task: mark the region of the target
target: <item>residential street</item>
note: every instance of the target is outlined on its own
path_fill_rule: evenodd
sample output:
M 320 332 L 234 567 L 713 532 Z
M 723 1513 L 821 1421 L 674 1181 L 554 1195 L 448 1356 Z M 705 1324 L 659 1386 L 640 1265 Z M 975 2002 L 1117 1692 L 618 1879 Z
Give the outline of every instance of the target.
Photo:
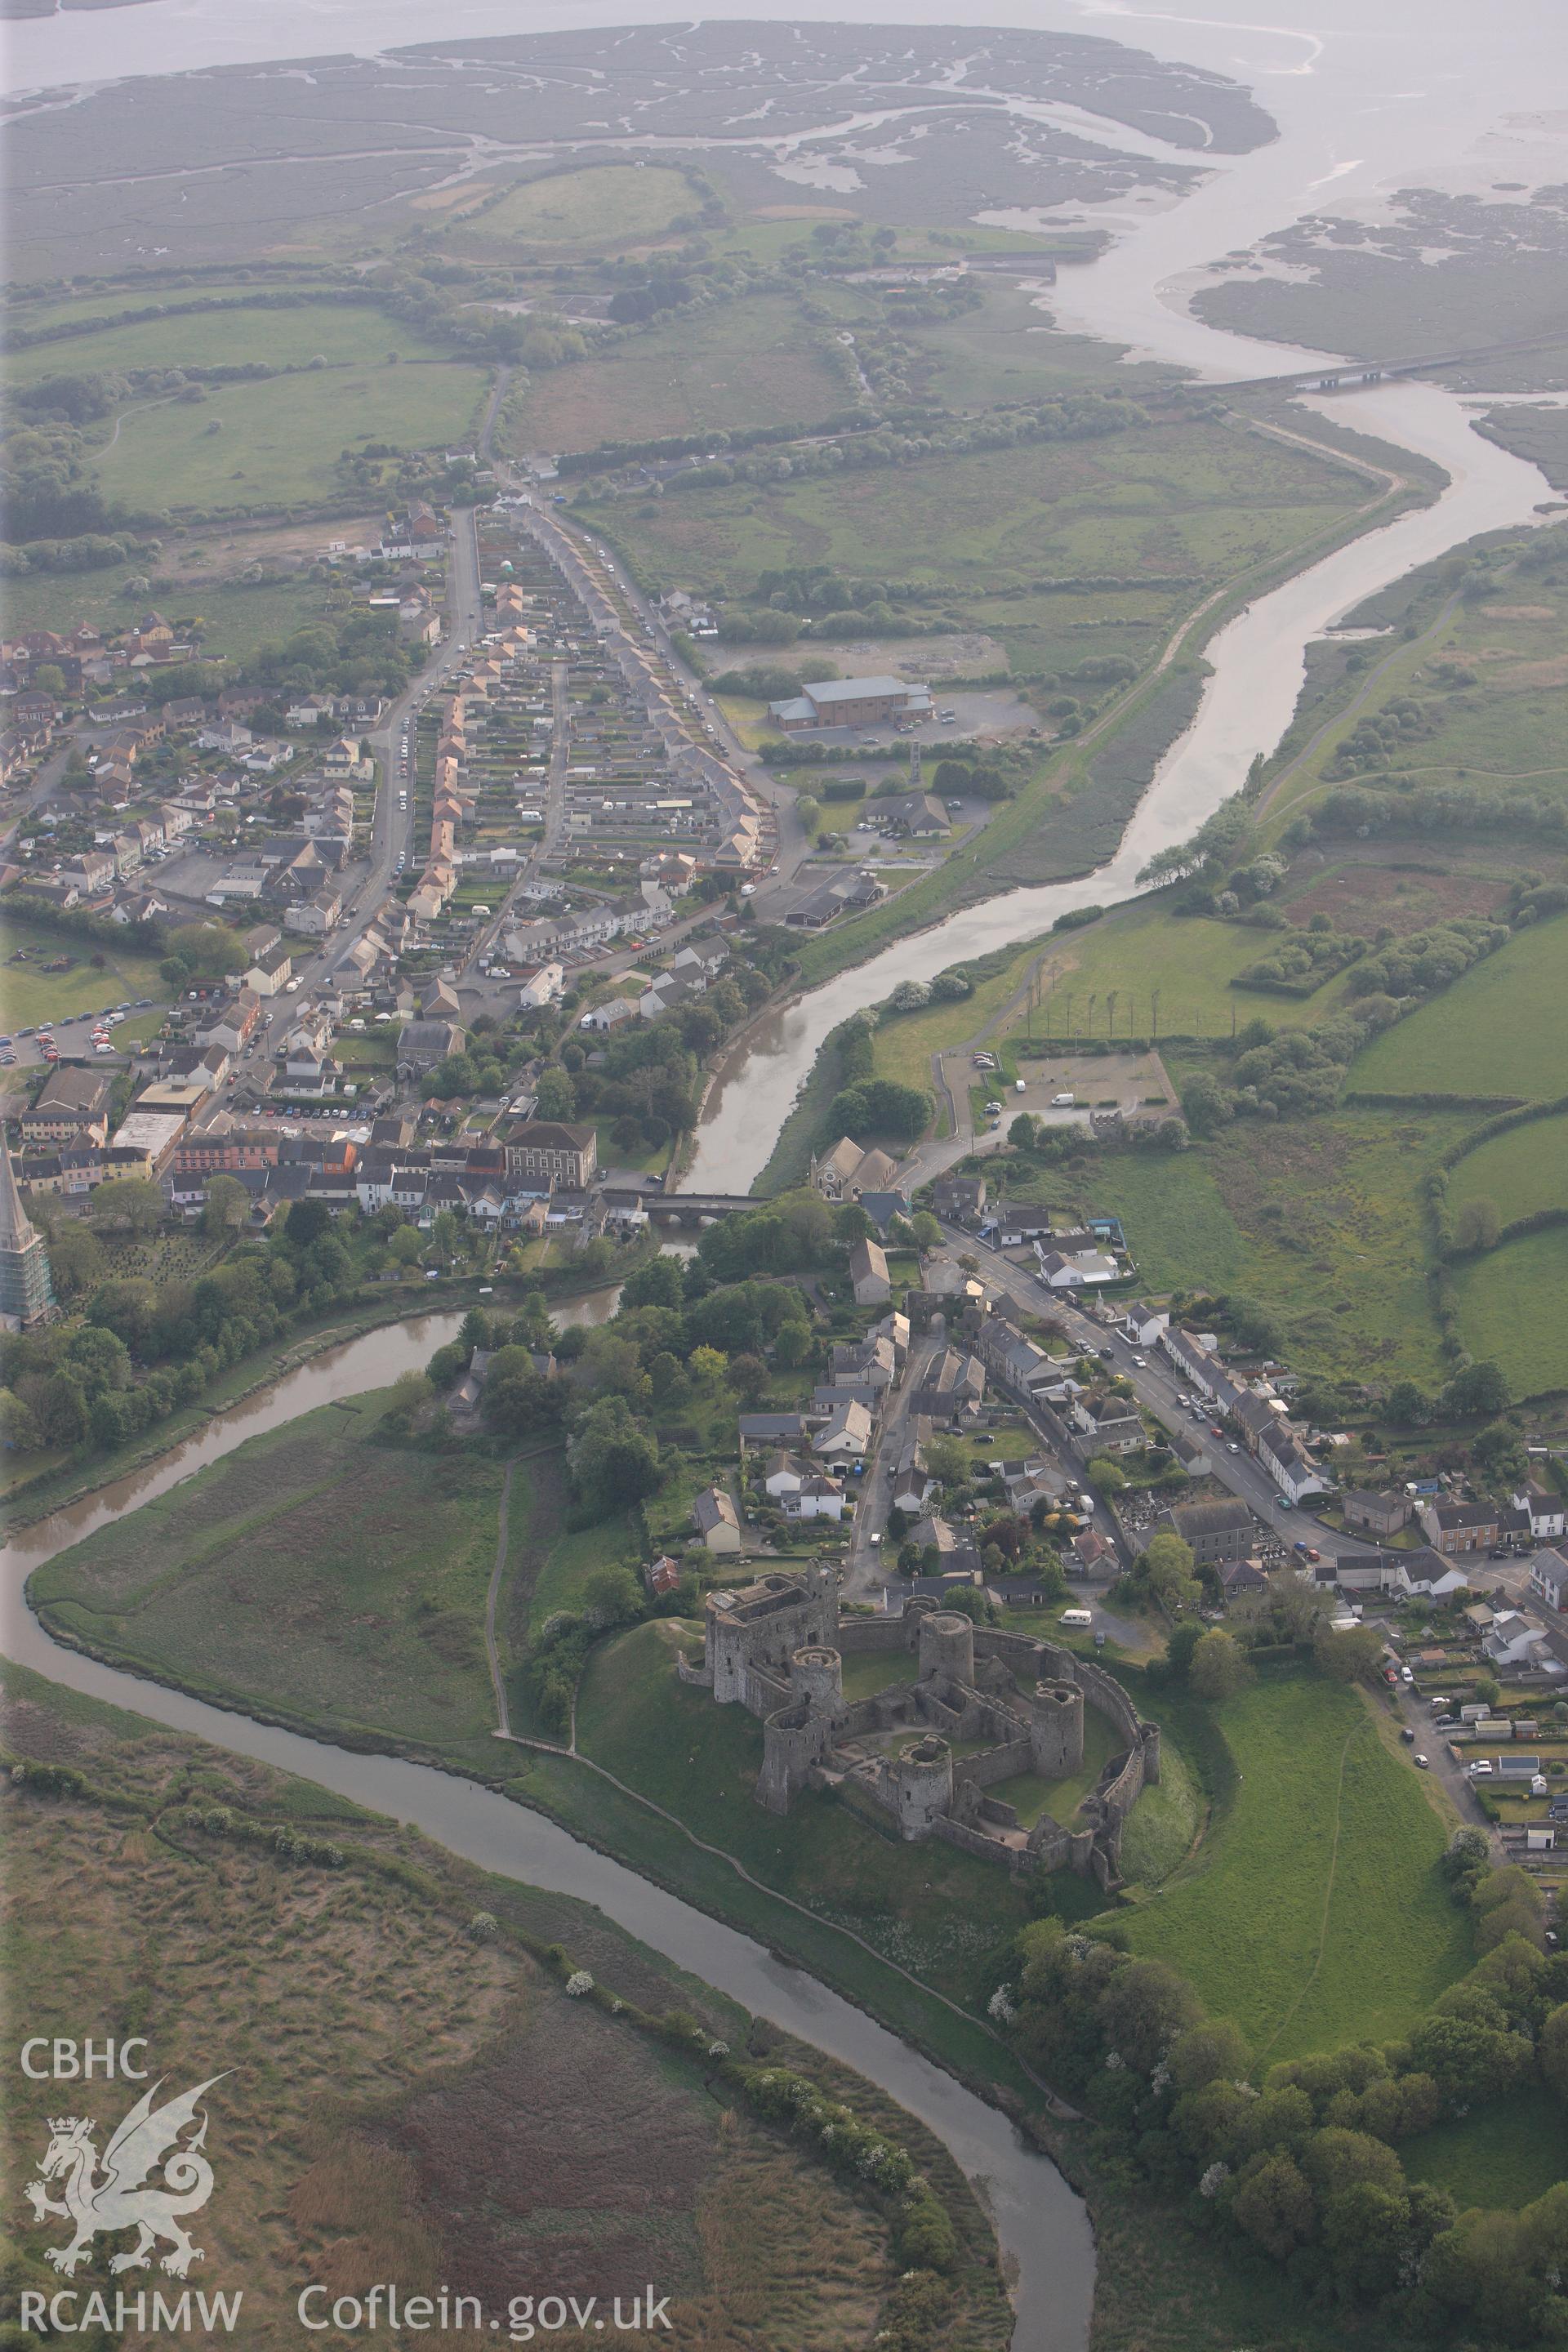
M 1210 1416 L 1194 1417 L 1176 1402 L 1183 1389 L 1173 1370 L 1156 1355 L 1149 1355 L 1146 1370 L 1134 1366 L 1132 1344 L 1071 1305 L 1069 1295 L 1050 1290 L 1038 1277 L 990 1249 L 959 1227 L 943 1228 L 952 1244 L 980 1257 L 985 1279 L 1034 1314 L 1048 1314 L 1061 1323 L 1074 1344 L 1091 1356 L 1109 1349 L 1109 1369 L 1128 1381 L 1137 1399 L 1173 1429 L 1210 1433 Z M 1222 1437 L 1212 1438 L 1214 1475 L 1241 1499 L 1289 1546 L 1304 1539 L 1327 1557 L 1366 1553 L 1377 1548 L 1369 1537 L 1341 1534 L 1322 1527 L 1306 1507 L 1281 1507 L 1274 1481 L 1247 1452 Z
M 844 1571 L 844 1588 L 847 1597 L 866 1598 L 889 1580 L 895 1571 L 897 1546 L 890 1547 L 894 1559 L 887 1558 L 889 1546 L 871 1542 L 872 1536 L 884 1536 L 891 1499 L 890 1471 L 895 1468 L 908 1442 L 913 1398 L 921 1386 L 929 1365 L 945 1341 L 943 1336 L 924 1335 L 911 1341 L 905 1377 L 894 1392 L 893 1405 L 880 1424 L 879 1433 L 861 1483 Z

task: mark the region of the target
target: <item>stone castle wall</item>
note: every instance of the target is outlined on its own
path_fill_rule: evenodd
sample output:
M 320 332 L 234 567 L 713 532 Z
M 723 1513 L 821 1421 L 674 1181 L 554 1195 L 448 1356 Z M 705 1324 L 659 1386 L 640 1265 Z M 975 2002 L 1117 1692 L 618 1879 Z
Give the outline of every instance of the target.
M 955 1783 L 968 1781 L 982 1789 L 1032 1769 L 1032 1744 L 1027 1738 L 1002 1741 L 993 1748 L 956 1760 L 954 1769 Z

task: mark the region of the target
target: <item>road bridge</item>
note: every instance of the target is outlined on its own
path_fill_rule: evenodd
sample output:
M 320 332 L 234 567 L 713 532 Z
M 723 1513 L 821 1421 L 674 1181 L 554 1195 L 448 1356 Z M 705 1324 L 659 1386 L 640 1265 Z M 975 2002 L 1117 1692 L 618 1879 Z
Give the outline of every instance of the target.
M 1488 359 L 1550 348 L 1568 341 L 1567 320 L 1552 331 L 1517 340 L 1413 358 L 1339 362 L 1325 359 L 1308 363 L 1297 372 L 1260 378 L 1189 386 L 1184 389 L 1226 395 L 1268 391 L 1324 393 L 1359 391 L 1383 383 L 1423 375 L 1450 368 L 1467 366 Z

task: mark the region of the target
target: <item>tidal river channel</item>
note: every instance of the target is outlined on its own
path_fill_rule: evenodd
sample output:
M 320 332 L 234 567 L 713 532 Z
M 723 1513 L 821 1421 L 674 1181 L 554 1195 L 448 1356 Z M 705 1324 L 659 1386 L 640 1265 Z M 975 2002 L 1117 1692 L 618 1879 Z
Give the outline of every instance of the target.
M 1224 382 L 1280 373 L 1323 356 L 1215 329 L 1187 311 L 1188 274 L 1294 219 L 1447 167 L 1503 120 L 1523 124 L 1542 58 L 1563 52 L 1562 27 L 1531 6 L 1483 60 L 1465 0 L 1385 0 L 1366 7 L 1335 0 L 1289 15 L 1274 0 L 1229 16 L 1163 15 L 1135 5 L 1020 13 L 1022 22 L 1075 22 L 1248 80 L 1280 124 L 1280 139 L 1247 156 L 1225 158 L 1202 189 L 1169 209 L 1085 215 L 1118 232 L 1120 242 L 1091 266 L 1065 272 L 1045 299 L 1059 323 Z M 1530 523 L 1552 490 L 1540 470 L 1479 436 L 1464 399 L 1431 384 L 1398 382 L 1307 404 L 1326 417 L 1390 446 L 1436 462 L 1450 478 L 1441 499 L 1341 548 L 1242 610 L 1204 648 L 1213 672 L 1194 724 L 1164 757 L 1113 858 L 1085 877 L 999 895 L 904 940 L 785 1006 L 752 1034 L 748 1051 L 711 1087 L 685 1185 L 694 1191 L 746 1192 L 766 1162 L 784 1118 L 830 1030 L 903 982 L 1043 934 L 1061 912 L 1134 896 L 1139 871 L 1153 854 L 1184 839 L 1243 782 L 1253 754 L 1272 751 L 1287 727 L 1305 675 L 1305 646 L 1376 590 L 1482 531 Z M 1145 137 L 1144 152 L 1177 156 Z
M 246 1442 L 324 1403 L 388 1383 L 457 1335 L 459 1315 L 427 1316 L 365 1336 L 317 1359 L 214 1420 L 205 1431 L 148 1467 L 19 1532 L 8 1546 L 3 1654 L 54 1681 L 302 1778 L 418 1830 L 478 1866 L 590 1903 L 632 1935 L 761 2016 L 855 2068 L 921 2120 L 943 2143 L 980 2192 L 995 2227 L 1016 2299 L 1015 2352 L 1080 2352 L 1087 2343 L 1096 2260 L 1086 2210 L 1049 2161 L 1027 2149 L 1005 2117 L 805 1972 L 775 1961 L 763 1947 L 666 1893 L 537 1813 L 475 1783 L 405 1760 L 351 1753 L 205 1704 L 56 1645 L 25 1604 L 25 1580 L 46 1560 Z M 603 1322 L 613 1312 L 617 1292 L 609 1288 L 558 1308 L 558 1322 Z

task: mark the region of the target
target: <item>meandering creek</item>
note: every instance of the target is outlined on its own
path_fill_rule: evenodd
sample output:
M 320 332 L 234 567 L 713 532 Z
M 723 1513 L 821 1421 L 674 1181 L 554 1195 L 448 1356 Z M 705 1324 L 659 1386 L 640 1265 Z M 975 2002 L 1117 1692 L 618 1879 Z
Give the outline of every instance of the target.
M 57 1682 L 308 1780 L 417 1829 L 479 1866 L 595 1905 L 621 1927 L 767 2020 L 847 2063 L 889 2094 L 935 2132 L 981 2192 L 995 2226 L 1016 2295 L 1015 2352 L 1080 2352 L 1088 2338 L 1095 2252 L 1085 2210 L 1052 2165 L 1026 2147 L 1005 2117 L 807 1973 L 775 1961 L 766 1949 L 585 1845 L 542 1815 L 460 1778 L 397 1759 L 353 1754 L 205 1704 L 56 1645 L 25 1604 L 25 1579 L 47 1559 L 259 1434 L 324 1404 L 388 1383 L 457 1335 L 461 1317 L 440 1313 L 374 1332 L 317 1359 L 235 1407 L 153 1465 L 21 1531 L 7 1548 L 3 1653 Z M 558 1323 L 598 1323 L 613 1313 L 618 1291 L 608 1287 L 555 1309 Z

